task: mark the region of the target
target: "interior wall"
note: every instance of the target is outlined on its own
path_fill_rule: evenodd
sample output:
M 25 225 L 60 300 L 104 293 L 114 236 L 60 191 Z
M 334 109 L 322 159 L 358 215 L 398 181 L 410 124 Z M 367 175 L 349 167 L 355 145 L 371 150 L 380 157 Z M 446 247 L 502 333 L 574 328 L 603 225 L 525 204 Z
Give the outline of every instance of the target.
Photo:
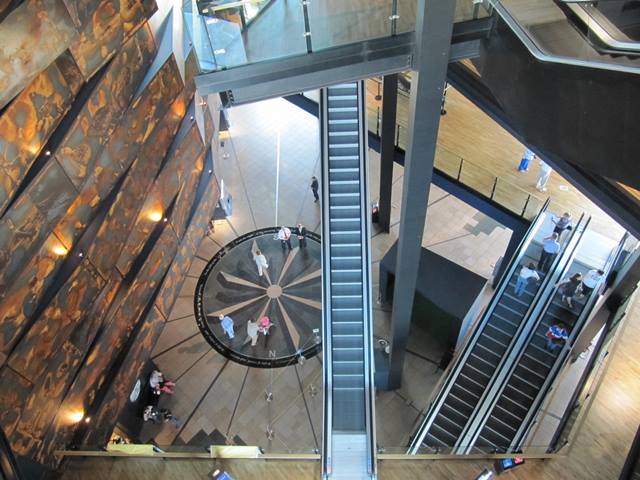
M 0 423 L 16 453 L 54 468 L 58 464 L 53 452 L 74 442 L 104 444 L 166 320 L 219 198 L 219 189 L 213 170 L 212 142 L 217 143 L 217 124 L 205 102 L 194 100 L 198 63 L 194 53 L 158 51 L 167 42 L 153 36 L 170 35 L 168 44 L 174 45 L 174 21 L 166 29 L 150 28 L 150 19 L 156 10 L 155 1 L 139 0 L 30 0 L 7 6 L 0 27 L 0 38 L 9 40 L 0 47 Z M 199 130 L 195 118 L 202 115 L 203 128 Z

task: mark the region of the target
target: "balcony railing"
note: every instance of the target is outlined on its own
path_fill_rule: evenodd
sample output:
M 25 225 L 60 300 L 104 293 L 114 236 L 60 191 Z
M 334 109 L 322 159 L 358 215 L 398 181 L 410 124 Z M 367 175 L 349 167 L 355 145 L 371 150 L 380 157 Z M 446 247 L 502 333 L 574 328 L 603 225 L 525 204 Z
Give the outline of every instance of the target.
M 469 161 L 439 145 L 436 149 L 436 153 L 434 166 L 440 172 L 457 181 L 512 212 L 528 220 L 534 219 L 546 200 L 530 193 L 509 181 L 496 175 L 488 169 Z M 395 146 L 406 151 L 408 136 L 407 119 L 402 116 L 404 112 L 399 108 L 395 131 Z M 377 135 L 380 135 L 381 121 L 381 109 L 370 101 L 367 108 L 369 130 Z M 369 79 L 369 91 L 376 92 L 380 83 L 379 79 Z M 399 88 L 398 96 L 408 96 L 408 92 Z
M 265 61 L 312 53 L 335 47 L 386 37 L 391 37 L 415 30 L 417 0 L 371 0 L 364 2 L 329 2 L 322 0 L 183 0 L 183 15 L 187 31 L 195 48 L 203 71 L 210 72 Z M 456 0 L 455 22 L 459 22 L 487 16 L 487 9 L 482 2 L 471 0 Z

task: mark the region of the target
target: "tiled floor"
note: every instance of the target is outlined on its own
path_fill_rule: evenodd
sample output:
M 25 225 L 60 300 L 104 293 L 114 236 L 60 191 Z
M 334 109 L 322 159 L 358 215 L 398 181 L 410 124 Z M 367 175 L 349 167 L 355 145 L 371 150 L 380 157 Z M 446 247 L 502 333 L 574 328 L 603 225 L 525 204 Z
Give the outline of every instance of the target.
M 181 420 L 180 427 L 145 425 L 142 440 L 153 438 L 160 445 L 188 443 L 195 435 L 223 434 L 229 442 L 242 442 L 276 451 L 311 451 L 321 445 L 322 421 L 322 372 L 321 355 L 288 367 L 270 370 L 250 368 L 231 362 L 212 350 L 198 332 L 193 313 L 193 294 L 196 281 L 209 258 L 237 236 L 259 228 L 303 222 L 312 230 L 319 231 L 321 207 L 314 203 L 309 186 L 310 175 L 319 175 L 318 119 L 280 99 L 235 108 L 230 112 L 231 132 L 223 147 L 229 158 L 222 158 L 214 168 L 233 198 L 233 214 L 226 220 L 216 222 L 215 233 L 203 242 L 175 307 L 154 351 L 154 360 L 170 379 L 178 379 L 174 396 L 161 399 Z M 491 275 L 493 265 L 504 251 L 511 232 L 437 187 L 431 186 L 430 205 L 423 238 L 424 246 L 486 278 Z M 418 327 L 411 331 L 402 389 L 392 392 L 378 392 L 376 405 L 378 443 L 389 449 L 405 444 L 413 426 L 442 372 L 436 368 L 445 348 Z M 372 242 L 374 285 L 376 290 L 379 261 L 397 238 L 403 169 L 396 165 L 394 171 L 392 226 L 390 235 L 375 231 Z M 378 338 L 389 338 L 390 313 L 386 307 L 375 305 L 374 335 Z M 378 196 L 379 157 L 370 149 L 370 188 L 372 201 Z

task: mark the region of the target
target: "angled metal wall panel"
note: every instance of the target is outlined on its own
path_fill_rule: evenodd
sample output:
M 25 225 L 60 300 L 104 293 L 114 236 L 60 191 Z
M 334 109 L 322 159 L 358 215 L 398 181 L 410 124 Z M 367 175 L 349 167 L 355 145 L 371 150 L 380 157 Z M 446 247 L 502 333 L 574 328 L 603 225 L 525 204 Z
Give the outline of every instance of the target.
M 42 295 L 51 285 L 55 274 L 63 262 L 65 257 L 56 252 L 64 252 L 64 246 L 55 234 L 51 234 L 45 241 L 38 253 L 31 257 L 26 265 L 22 268 L 19 276 L 7 287 L 5 295 L 0 297 L 0 351 L 7 355 L 14 345 L 15 340 L 20 336 L 34 312 Z
M 19 420 L 27 398 L 32 390 L 33 384 L 10 369 L 3 368 L 0 372 L 0 385 L 3 385 L 0 389 L 0 424 L 5 431 L 13 431 Z
M 69 177 L 77 187 L 81 188 L 88 175 L 92 172 L 101 149 L 124 115 L 140 81 L 152 60 L 155 48 L 149 29 L 145 27 L 127 42 L 113 60 L 104 76 L 65 137 L 56 154 Z
M 118 261 L 116 266 L 123 276 L 127 274 L 135 257 L 140 253 L 149 234 L 157 223 L 150 218 L 150 214 L 158 212 L 163 215 L 172 200 L 179 191 L 189 169 L 201 153 L 204 148 L 195 122 L 193 122 L 187 134 L 173 151 L 150 191 L 141 209 L 134 226 Z
M 80 33 L 78 40 L 70 46 L 70 50 L 84 76 L 88 79 L 115 54 L 126 39 L 146 22 L 150 13 L 145 10 L 142 0 L 138 1 L 134 0 L 125 1 L 117 0 L 102 0 L 97 6 L 91 5 L 93 9 L 92 13 L 85 21 L 84 27 Z M 155 5 L 154 1 L 146 2 Z M 98 2 L 93 1 L 88 3 L 94 4 Z
M 50 359 L 68 338 L 90 309 L 93 302 L 102 289 L 105 283 L 87 259 L 77 268 L 57 293 L 47 308 L 31 328 L 25 337 L 13 351 L 7 362 L 10 367 L 33 383 L 37 383 L 40 376 L 44 374 L 49 366 Z
M 2 55 L 0 59 L 0 108 L 2 108 L 65 50 L 77 38 L 77 30 L 69 13 L 62 2 L 58 0 L 27 0 L 10 13 L 0 24 L 0 39 L 2 39 Z
M 24 176 L 42 150 L 46 142 L 64 116 L 68 112 L 75 97 L 84 81 L 77 67 L 68 52 L 65 52 L 37 76 L 16 98 L 7 108 L 0 118 L 0 180 L 0 212 L 2 212 L 17 189 Z
M 77 192 L 56 160 L 52 158 L 7 213 L 0 222 L 0 290 L 6 288 L 13 280 L 29 260 L 38 250 L 51 231 L 52 224 L 60 219 L 66 208 L 76 196 Z
M 195 199 L 198 183 L 203 172 L 205 153 L 203 150 L 200 155 L 195 160 L 191 169 L 186 172 L 186 177 L 182 187 L 178 195 L 175 206 L 169 221 L 180 240 L 184 236 L 187 226 L 188 217 L 191 211 L 191 207 Z
M 82 191 L 68 210 L 65 216 L 55 229 L 58 235 L 69 248 L 91 219 L 101 202 L 109 192 L 121 173 L 128 169 L 145 141 L 165 114 L 174 99 L 183 88 L 175 62 L 168 60 L 140 97 L 132 105 L 123 119 L 118 125 L 99 155 L 92 175 L 88 175 Z

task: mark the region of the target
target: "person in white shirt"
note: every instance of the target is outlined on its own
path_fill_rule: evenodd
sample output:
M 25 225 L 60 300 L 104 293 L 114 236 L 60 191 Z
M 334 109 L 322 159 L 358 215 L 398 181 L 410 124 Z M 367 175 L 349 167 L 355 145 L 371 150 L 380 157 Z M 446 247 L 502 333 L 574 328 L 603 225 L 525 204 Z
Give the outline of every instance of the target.
M 542 243 L 543 247 L 540 258 L 538 264 L 538 270 L 544 273 L 547 273 L 551 266 L 555 258 L 560 251 L 561 247 L 558 241 L 558 234 L 554 232 L 551 236 L 544 239 Z
M 264 272 L 268 267 L 267 261 L 265 256 L 262 254 L 260 250 L 256 250 L 253 257 L 258 269 L 259 276 L 262 277 Z
M 292 249 L 292 247 L 290 239 L 291 235 L 291 231 L 286 226 L 282 226 L 278 233 L 278 238 L 281 242 L 283 250 L 285 249 L 285 245 L 287 245 L 290 252 Z
M 539 166 L 539 172 L 536 187 L 538 191 L 543 192 L 547 191 L 547 184 L 553 170 L 548 164 L 541 160 L 540 159 Z
M 251 346 L 256 346 L 258 339 L 259 326 L 258 326 L 257 322 L 255 322 L 251 320 L 250 319 L 247 323 L 247 333 L 248 337 L 247 341 L 251 340 Z
M 518 277 L 516 283 L 514 290 L 515 295 L 519 297 L 524 293 L 529 282 L 529 278 L 534 278 L 539 282 L 540 278 L 537 272 L 533 263 L 529 263 L 529 266 L 522 266 Z
M 583 296 L 589 296 L 593 290 L 597 287 L 599 283 L 604 277 L 604 271 L 599 269 L 593 269 L 589 270 L 583 278 L 581 288 Z

